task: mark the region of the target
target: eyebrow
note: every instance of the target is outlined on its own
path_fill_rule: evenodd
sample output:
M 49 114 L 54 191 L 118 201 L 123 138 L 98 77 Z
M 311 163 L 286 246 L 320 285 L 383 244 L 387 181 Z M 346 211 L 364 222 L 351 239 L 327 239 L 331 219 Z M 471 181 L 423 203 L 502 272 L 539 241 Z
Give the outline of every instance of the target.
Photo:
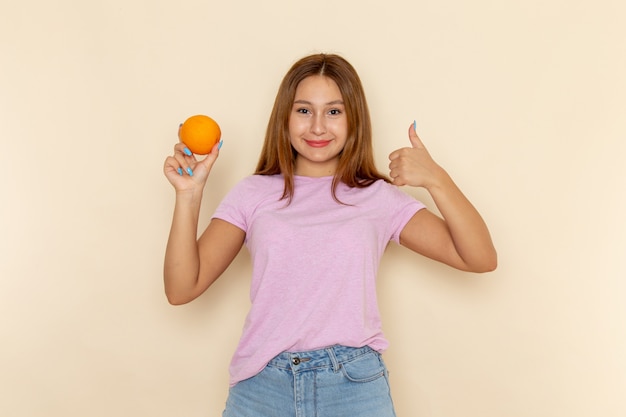
M 344 101 L 342 100 L 335 100 L 324 104 L 327 105 L 338 105 L 336 104 L 344 105 Z M 312 105 L 312 103 L 306 100 L 296 100 L 295 99 L 294 104 L 305 104 Z

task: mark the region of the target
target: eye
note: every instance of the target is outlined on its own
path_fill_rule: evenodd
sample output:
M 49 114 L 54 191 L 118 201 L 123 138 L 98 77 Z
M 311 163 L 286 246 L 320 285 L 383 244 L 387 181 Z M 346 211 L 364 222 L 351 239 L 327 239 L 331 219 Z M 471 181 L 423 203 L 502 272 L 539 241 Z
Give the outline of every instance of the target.
M 302 114 L 308 114 L 310 113 L 308 109 L 304 108 L 300 108 L 296 109 L 296 112 Z
M 336 116 L 341 114 L 342 113 L 341 110 L 337 109 L 333 109 L 329 111 L 329 114 L 333 116 Z

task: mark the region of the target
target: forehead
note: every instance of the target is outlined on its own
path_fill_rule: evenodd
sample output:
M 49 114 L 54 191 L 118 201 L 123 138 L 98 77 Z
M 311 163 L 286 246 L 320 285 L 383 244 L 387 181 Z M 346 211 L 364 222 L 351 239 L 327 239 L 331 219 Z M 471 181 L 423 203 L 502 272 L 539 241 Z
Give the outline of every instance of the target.
M 314 75 L 304 78 L 298 85 L 295 94 L 295 100 L 304 99 L 310 100 L 315 98 L 325 100 L 323 101 L 328 101 L 327 99 L 335 100 L 342 99 L 341 91 L 335 81 L 328 77 L 320 75 Z

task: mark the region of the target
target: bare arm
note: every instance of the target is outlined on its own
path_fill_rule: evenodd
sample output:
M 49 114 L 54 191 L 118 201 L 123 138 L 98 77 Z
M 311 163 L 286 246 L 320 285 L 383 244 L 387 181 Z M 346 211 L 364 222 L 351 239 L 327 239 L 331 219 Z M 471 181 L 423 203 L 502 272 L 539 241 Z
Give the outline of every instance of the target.
M 244 231 L 229 223 L 219 219 L 213 219 L 200 238 L 196 241 L 194 232 L 192 240 L 189 232 L 177 233 L 173 226 L 168 243 L 164 271 L 165 292 L 169 302 L 175 305 L 184 304 L 193 300 L 203 293 L 226 269 L 234 259 L 242 247 L 245 236 Z
M 218 156 L 219 150 L 217 144 L 203 161 L 196 161 L 195 157 L 184 153 L 184 144 L 176 144 L 174 155 L 165 160 L 164 173 L 176 191 L 176 200 L 170 233 L 166 249 L 164 265 L 164 283 L 166 296 L 171 304 L 184 304 L 198 297 L 219 277 L 232 261 L 241 248 L 245 235 L 242 230 L 224 221 L 213 220 L 199 239 L 197 239 L 198 222 L 203 190 L 211 168 Z
M 487 227 L 477 210 L 464 195 L 444 169 L 435 163 L 417 135 L 413 126 L 409 130 L 409 137 L 413 146 L 397 150 L 390 155 L 390 174 L 395 185 L 407 185 L 424 187 L 429 191 L 443 218 L 439 217 L 427 210 L 422 210 L 414 215 L 400 234 L 400 241 L 402 245 L 416 252 L 462 270 L 474 272 L 486 272 L 494 270 L 497 265 L 497 255 Z

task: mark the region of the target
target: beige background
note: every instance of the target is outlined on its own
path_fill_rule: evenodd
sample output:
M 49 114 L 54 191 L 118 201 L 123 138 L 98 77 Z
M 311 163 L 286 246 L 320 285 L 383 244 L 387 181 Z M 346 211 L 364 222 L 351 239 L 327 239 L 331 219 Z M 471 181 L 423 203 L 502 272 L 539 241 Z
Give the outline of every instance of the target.
M 208 185 L 202 215 L 204 224 L 227 189 L 253 170 L 277 86 L 286 69 L 300 56 L 319 51 L 342 53 L 360 71 L 372 109 L 379 167 L 386 168 L 388 153 L 407 144 L 406 128 L 416 118 L 420 135 L 436 159 L 449 171 L 487 219 L 499 252 L 499 270 L 483 276 L 460 273 L 390 245 L 380 271 L 381 310 L 391 347 L 386 356 L 399 417 L 621 417 L 626 415 L 626 303 L 625 150 L 626 132 L 626 7 L 621 0 L 431 1 L 171 1 L 126 0 L 88 1 L 3 0 L 0 9 L 0 228 L 0 415 L 9 417 L 42 416 L 220 416 L 227 391 L 227 365 L 238 338 L 246 309 L 249 262 L 245 251 L 209 292 L 188 306 L 169 307 L 162 292 L 162 259 L 173 206 L 173 191 L 162 174 L 162 163 L 174 144 L 178 124 L 193 113 L 209 114 L 221 123 L 225 145 Z M 405 190 L 431 205 L 423 190 Z

